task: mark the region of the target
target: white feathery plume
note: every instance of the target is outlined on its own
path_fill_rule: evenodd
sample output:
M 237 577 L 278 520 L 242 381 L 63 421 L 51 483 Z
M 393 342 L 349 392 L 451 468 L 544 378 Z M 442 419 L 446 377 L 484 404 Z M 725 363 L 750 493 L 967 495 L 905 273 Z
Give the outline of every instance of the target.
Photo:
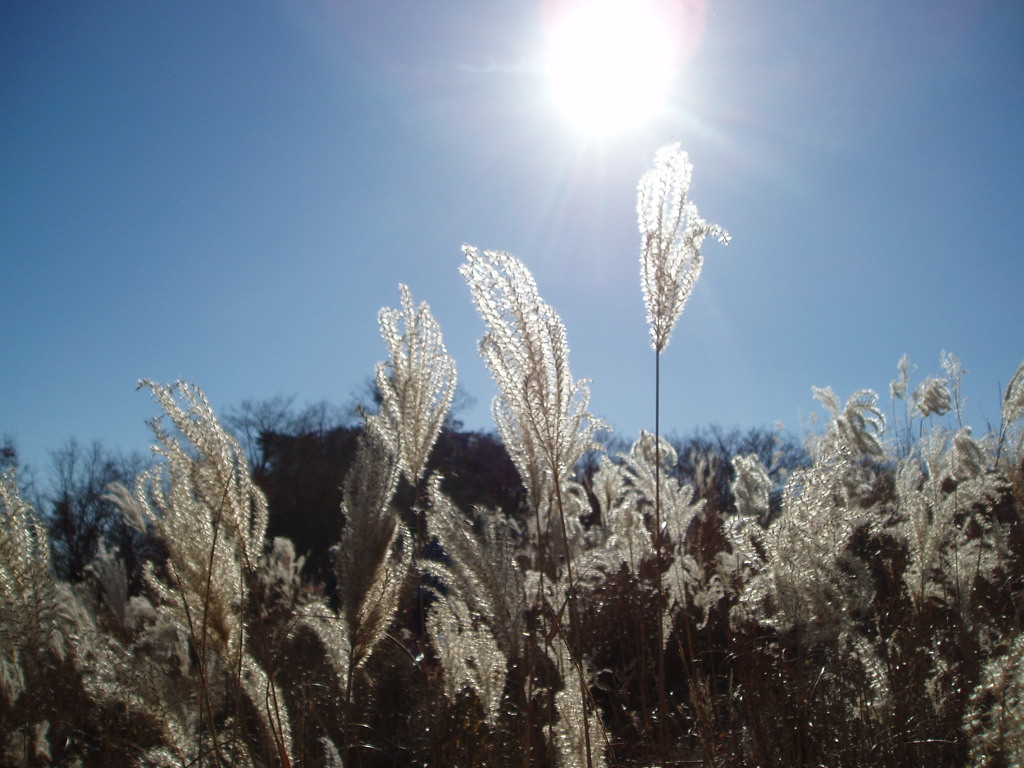
M 451 561 L 451 566 L 434 561 L 424 561 L 424 566 L 462 600 L 478 619 L 482 618 L 489 627 L 503 656 L 515 660 L 521 656 L 526 628 L 527 601 L 523 574 L 514 560 L 516 552 L 512 528 L 492 511 L 478 509 L 479 532 L 475 531 L 471 520 L 464 516 L 441 491 L 438 479 L 433 477 L 428 487 L 430 505 L 428 519 L 429 533 L 436 537 Z
M 144 597 L 134 597 L 125 607 L 125 628 L 130 630 L 133 642 L 123 643 L 114 634 L 102 631 L 91 611 L 85 610 L 79 615 L 76 628 L 76 658 L 84 689 L 96 704 L 125 714 L 146 724 L 159 746 L 148 750 L 140 765 L 179 765 L 198 760 L 196 731 L 203 727 L 194 682 L 191 678 L 193 654 L 188 634 L 167 609 L 156 610 Z
M 727 527 L 727 532 L 744 561 L 743 565 L 753 571 L 731 616 L 732 621 L 750 619 L 775 627 L 780 633 L 800 628 L 802 638 L 809 644 L 827 639 L 834 640 L 845 627 L 849 613 L 865 609 L 870 599 L 869 584 L 861 562 L 847 555 L 847 545 L 860 520 L 860 512 L 851 504 L 846 481 L 852 460 L 848 455 L 840 454 L 794 474 L 786 488 L 783 511 L 765 529 L 755 525 Z
M 628 453 L 621 456 L 626 490 L 635 504 L 645 509 L 653 509 L 656 499 L 660 499 L 661 509 L 654 522 L 661 524 L 660 537 L 663 543 L 671 543 L 672 550 L 662 549 L 662 553 L 672 555 L 663 582 L 667 604 L 672 609 L 686 605 L 688 595 L 695 595 L 704 587 L 701 569 L 693 558 L 685 553 L 684 544 L 688 530 L 694 518 L 704 508 L 704 500 L 695 500 L 693 486 L 683 484 L 669 471 L 678 461 L 675 448 L 664 438 L 656 438 L 651 432 L 643 431 Z M 673 626 L 673 621 L 662 621 L 661 625 L 662 641 L 667 642 Z M 658 554 L 655 546 L 653 553 Z
M 943 415 L 951 410 L 953 406 L 952 398 L 947 381 L 941 378 L 931 377 L 924 380 L 916 389 L 913 396 L 914 406 L 923 418 L 933 414 L 938 415 Z
M 367 422 L 366 432 L 361 439 L 354 464 L 346 476 L 342 506 L 346 521 L 336 553 L 336 569 L 338 573 L 342 612 L 347 625 L 350 651 L 349 673 L 367 660 L 390 625 L 398 606 L 401 590 L 409 571 L 413 552 L 391 503 L 399 475 L 397 459 L 382 436 L 380 422 L 372 416 Z
M 459 593 L 455 592 L 439 597 L 427 616 L 428 631 L 442 665 L 446 695 L 450 701 L 455 702 L 459 693 L 467 688 L 474 692 L 483 707 L 486 721 L 492 725 L 496 723 L 503 697 L 507 663 L 490 628 L 471 612 Z
M 653 346 L 660 353 L 668 344 L 674 326 L 682 312 L 702 269 L 703 259 L 701 248 L 705 239 L 710 235 L 724 244 L 731 238 L 725 230 L 702 219 L 695 204 L 688 197 L 693 166 L 679 144 L 669 144 L 658 150 L 655 156 L 654 167 L 643 175 L 638 188 L 637 211 L 641 237 L 641 280 Z
M 923 608 L 925 600 L 932 595 L 928 588 L 935 585 L 936 569 L 940 567 L 941 554 L 949 545 L 954 532 L 953 521 L 946 506 L 942 505 L 932 476 L 926 476 L 917 457 L 911 457 L 900 462 L 896 475 L 896 493 L 903 516 L 899 526 L 907 539 L 909 562 L 902 575 L 909 593 L 919 609 Z
M 467 262 L 460 268 L 488 330 L 480 343 L 481 353 L 499 387 L 493 410 L 496 424 L 536 508 L 562 482 L 582 455 L 594 446 L 594 435 L 602 425 L 589 411 L 589 387 L 585 380 L 574 380 L 569 368 L 567 336 L 559 315 L 540 296 L 533 277 L 523 263 L 507 253 L 486 251 L 464 246 Z
M 832 418 L 826 433 L 819 444 L 820 458 L 824 459 L 840 453 L 852 456 L 863 456 L 881 459 L 886 453 L 880 437 L 885 429 L 885 418 L 877 405 L 878 397 L 872 390 L 861 390 L 853 394 L 844 408 L 831 387 L 819 388 L 813 387 L 814 395 L 829 411 Z
M 767 521 L 770 509 L 769 498 L 774 485 L 765 467 L 756 454 L 750 454 L 746 456 L 735 456 L 732 461 L 735 472 L 735 477 L 731 489 L 735 497 L 737 510 L 742 514 L 749 515 Z
M 941 366 L 946 374 L 952 396 L 958 422 L 962 424 L 962 415 L 968 399 L 962 395 L 962 387 L 963 377 L 971 372 L 964 368 L 958 356 L 944 350 L 940 354 Z
M 1018 635 L 1005 655 L 990 659 L 982 669 L 981 678 L 970 697 L 962 726 L 972 741 L 968 765 L 979 768 L 991 766 L 1019 766 L 1024 764 L 1024 635 Z
M 319 740 L 324 750 L 324 768 L 344 768 L 342 760 L 338 749 L 331 739 L 326 736 L 321 736 Z
M 167 459 L 167 470 L 173 482 L 171 503 L 182 501 L 187 509 L 163 509 L 158 512 L 171 513 L 172 521 L 144 504 L 143 508 L 162 534 L 172 532 L 170 528 L 161 529 L 167 523 L 187 522 L 188 512 L 202 510 L 202 515 L 211 526 L 225 526 L 240 563 L 252 571 L 263 551 L 268 515 L 266 499 L 249 475 L 248 461 L 238 440 L 223 428 L 202 390 L 182 380 L 166 387 L 144 379 L 139 386 L 150 389 L 152 396 L 161 406 L 174 429 L 193 447 L 193 451 L 157 419 L 151 422 L 151 427 L 160 444 L 154 448 L 154 453 Z M 185 530 L 180 530 L 181 537 L 187 536 Z
M 367 417 L 364 434 L 360 438 L 354 462 L 345 477 L 341 510 L 346 522 L 339 542 L 333 549 L 335 570 L 338 578 L 340 611 L 336 611 L 323 599 L 308 601 L 297 615 L 293 633 L 310 632 L 321 646 L 337 682 L 348 700 L 353 693 L 353 673 L 371 657 L 393 621 L 412 561 L 412 547 L 391 503 L 402 472 L 398 461 L 399 439 L 396 424 L 384 415 Z
M 1022 363 L 1011 379 L 1007 387 L 1004 397 L 1002 409 L 1003 424 L 1010 424 L 1024 417 L 1024 363 Z
M 898 368 L 900 374 L 898 378 L 890 382 L 890 391 L 892 399 L 905 399 L 907 396 L 910 376 L 912 369 L 912 364 L 908 355 L 904 353 L 899 361 Z
M 1002 420 L 1000 428 L 999 447 L 997 453 L 999 464 L 1006 467 L 1018 498 L 1024 498 L 1022 487 L 1021 457 L 1024 452 L 1024 363 L 1022 363 L 1011 379 L 1007 387 L 1002 404 Z M 1003 447 L 1006 446 L 1005 457 Z
M 985 449 L 981 443 L 971 436 L 972 429 L 968 425 L 955 433 L 952 439 L 946 457 L 946 468 L 949 476 L 958 483 L 968 480 L 981 477 L 986 470 L 988 462 Z
M 653 434 L 644 430 L 634 443 L 629 453 L 621 456 L 628 491 L 645 505 L 653 506 L 658 494 L 662 505 L 661 516 L 662 538 L 668 537 L 676 547 L 681 546 L 693 517 L 703 508 L 703 500 L 695 500 L 692 486 L 683 484 L 669 471 L 678 461 L 676 450 L 669 441 L 661 437 L 656 441 Z
M 118 552 L 116 548 L 112 551 L 107 548 L 105 541 L 101 539 L 97 547 L 96 553 L 93 559 L 85 569 L 86 575 L 94 579 L 104 602 L 117 619 L 119 624 L 123 626 L 125 621 L 125 612 L 129 597 L 128 593 L 127 572 L 124 562 L 118 557 Z
M 64 595 L 60 592 L 52 574 L 49 541 L 46 532 L 31 506 L 23 500 L 12 471 L 0 473 L 0 697 L 13 705 L 23 691 L 25 683 L 22 660 L 35 659 L 37 663 L 50 653 L 57 662 L 65 658 L 64 637 L 56 624 L 61 611 L 60 600 Z
M 189 636 L 199 660 L 204 696 L 210 698 L 214 669 L 220 669 L 238 685 L 258 713 L 267 736 L 286 754 L 291 752 L 291 731 L 279 691 L 249 653 L 245 616 L 250 603 L 249 580 L 255 574 L 264 550 L 268 515 L 266 499 L 249 475 L 249 463 L 238 441 L 223 428 L 204 394 L 195 386 L 181 381 L 166 386 L 143 380 L 139 385 L 148 389 L 163 408 L 171 429 L 155 418 L 150 424 L 159 443 L 153 451 L 165 460 L 138 476 L 133 499 L 116 487 L 109 497 L 120 504 L 124 518 L 135 526 L 152 526 L 167 548 L 166 577 L 158 573 L 152 562 L 145 565 L 145 578 L 160 602 L 160 613 L 178 624 Z
M 582 688 L 581 678 L 590 678 L 585 662 L 581 662 L 583 669 L 581 675 L 563 638 L 559 636 L 547 648 L 548 655 L 556 666 L 563 681 L 563 687 L 555 694 L 555 705 L 558 717 L 553 729 L 553 741 L 558 768 L 604 768 L 607 764 L 603 747 L 605 736 L 599 714 L 591 708 L 585 708 L 580 704 L 585 693 Z
M 401 309 L 383 307 L 379 314 L 380 333 L 389 351 L 389 361 L 377 365 L 376 382 L 382 398 L 381 415 L 391 423 L 393 433 L 398 436 L 398 458 L 402 471 L 410 483 L 414 484 L 422 478 L 429 455 L 452 402 L 456 385 L 456 367 L 445 346 L 439 325 L 425 302 L 415 308 L 409 287 L 400 284 Z
M 920 609 L 930 600 L 953 605 L 959 601 L 962 608 L 972 581 L 1000 582 L 1006 564 L 1015 557 L 1007 545 L 1009 534 L 1002 523 L 988 514 L 963 514 L 971 510 L 991 510 L 1004 492 L 999 475 L 987 471 L 992 458 L 986 446 L 972 437 L 970 427 L 965 427 L 950 437 L 938 427 L 920 441 L 920 455 L 900 461 L 896 476 L 898 507 L 902 514 L 897 527 L 907 543 L 908 563 L 902 575 L 908 592 Z
M 590 554 L 598 568 L 615 573 L 625 563 L 633 574 L 638 574 L 642 561 L 654 554 L 653 540 L 644 520 L 644 508 L 649 504 L 631 483 L 630 478 L 622 466 L 605 456 L 591 480 L 592 491 L 598 502 L 605 539 L 602 546 L 595 549 Z

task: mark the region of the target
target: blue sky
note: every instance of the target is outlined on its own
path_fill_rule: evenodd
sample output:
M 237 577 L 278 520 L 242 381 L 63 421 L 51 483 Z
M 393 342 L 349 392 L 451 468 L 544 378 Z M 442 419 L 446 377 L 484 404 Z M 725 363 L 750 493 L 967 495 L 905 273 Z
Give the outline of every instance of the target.
M 72 437 L 126 450 L 146 448 L 155 405 L 134 387 L 139 378 L 195 381 L 220 410 L 280 393 L 346 405 L 385 353 L 375 324 L 378 307 L 397 304 L 399 281 L 432 306 L 475 406 L 460 414 L 469 428 L 487 428 L 494 387 L 475 350 L 483 329 L 458 270 L 463 242 L 520 256 L 568 327 L 574 375 L 592 379 L 592 408 L 628 438 L 653 425 L 653 365 L 639 283 L 634 188 L 660 144 L 679 140 L 695 165 L 692 195 L 704 215 L 732 232 L 729 248 L 708 243 L 703 275 L 663 359 L 664 431 L 685 433 L 698 424 L 757 426 L 780 421 L 795 431 L 816 408 L 810 387 L 832 385 L 844 399 L 859 388 L 875 388 L 888 408 L 888 384 L 904 351 L 917 363 L 919 377 L 939 373 L 940 350 L 957 352 L 967 370 L 968 417 L 978 430 L 998 419 L 999 393 L 1024 357 L 1024 233 L 1024 6 L 1020 2 L 707 0 L 706 29 L 673 91 L 670 113 L 638 130 L 600 142 L 580 136 L 551 105 L 541 68 L 540 2 L 258 0 L 193 2 L 11 0 L 0 5 L 0 253 L 2 267 L 0 431 L 14 437 L 25 462 L 43 469 L 48 453 Z

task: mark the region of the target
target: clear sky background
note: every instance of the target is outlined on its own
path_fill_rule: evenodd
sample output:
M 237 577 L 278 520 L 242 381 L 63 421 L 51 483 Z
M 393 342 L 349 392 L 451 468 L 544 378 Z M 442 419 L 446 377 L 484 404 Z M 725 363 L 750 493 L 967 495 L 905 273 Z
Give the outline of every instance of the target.
M 810 387 L 832 385 L 844 399 L 862 387 L 879 390 L 888 411 L 888 384 L 904 351 L 918 364 L 918 378 L 939 373 L 940 350 L 957 352 L 967 370 L 968 417 L 978 430 L 998 420 L 1000 392 L 1024 357 L 1024 8 L 1017 0 L 798 0 L 707 0 L 706 26 L 673 91 L 670 113 L 630 133 L 599 141 L 581 136 L 552 105 L 543 75 L 540 2 L 258 0 L 199 2 L 5 0 L 0 8 L 0 431 L 14 438 L 24 461 L 39 468 L 71 437 L 125 450 L 146 448 L 155 405 L 134 387 L 139 378 L 193 380 L 221 411 L 249 400 L 294 393 L 297 402 L 348 403 L 385 354 L 375 323 L 378 307 L 397 304 L 399 281 L 432 306 L 474 406 L 459 414 L 469 428 L 491 428 L 489 405 L 495 389 L 475 349 L 483 328 L 458 271 L 463 243 L 512 252 L 525 262 L 568 328 L 574 375 L 592 379 L 592 408 L 629 439 L 653 423 L 653 363 L 639 282 L 635 188 L 659 145 L 679 140 L 695 165 L 692 195 L 704 216 L 732 232 L 730 247 L 707 243 L 704 273 L 663 358 L 663 430 L 684 434 L 697 425 L 758 426 L 780 421 L 795 432 L 817 408 Z

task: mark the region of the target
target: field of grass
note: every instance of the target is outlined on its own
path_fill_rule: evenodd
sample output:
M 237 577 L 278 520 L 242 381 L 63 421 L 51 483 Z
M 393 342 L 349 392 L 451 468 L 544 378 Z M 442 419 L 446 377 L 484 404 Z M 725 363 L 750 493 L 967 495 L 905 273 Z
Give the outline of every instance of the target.
M 10 766 L 596 766 L 1024 766 L 1024 603 L 1024 366 L 1010 379 L 997 431 L 977 435 L 962 421 L 959 359 L 944 353 L 941 376 L 915 381 L 904 358 L 892 383 L 893 417 L 887 420 L 875 392 L 860 391 L 844 403 L 828 388 L 816 393 L 830 420 L 808 443 L 810 462 L 783 479 L 755 455 L 732 456 L 730 504 L 718 504 L 699 480 L 713 469 L 695 455 L 696 483 L 681 483 L 678 457 L 656 421 L 624 452 L 605 451 L 586 383 L 571 376 L 567 332 L 521 260 L 468 247 L 462 271 L 487 330 L 479 348 L 499 387 L 494 424 L 523 482 L 521 515 L 457 506 L 427 464 L 455 392 L 456 372 L 433 314 L 402 285 L 399 307 L 382 309 L 379 322 L 388 357 L 376 370 L 380 409 L 366 418 L 354 464 L 345 479 L 332 578 L 321 584 L 308 578 L 290 540 L 267 537 L 268 507 L 241 447 L 195 385 L 146 383 L 163 415 L 153 423 L 158 462 L 129 486 L 108 488 L 128 524 L 159 543 L 160 556 L 145 565 L 142 588 L 132 589 L 120 553 L 101 547 L 82 581 L 68 584 L 54 577 L 47 531 L 8 473 L 0 486 L 0 753 Z M 661 358 L 698 275 L 706 239 L 728 242 L 727 232 L 703 219 L 689 197 L 690 164 L 678 147 L 665 147 L 640 183 L 641 280 L 652 334 L 651 399 L 657 413 Z

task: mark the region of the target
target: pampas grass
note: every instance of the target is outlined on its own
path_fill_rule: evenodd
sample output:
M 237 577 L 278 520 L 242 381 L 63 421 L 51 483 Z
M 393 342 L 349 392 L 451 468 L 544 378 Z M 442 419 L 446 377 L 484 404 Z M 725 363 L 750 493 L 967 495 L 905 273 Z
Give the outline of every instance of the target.
M 387 358 L 375 370 L 382 408 L 365 418 L 353 464 L 344 475 L 333 572 L 326 584 L 312 581 L 291 541 L 267 538 L 269 507 L 240 444 L 194 384 L 142 382 L 163 414 L 152 422 L 157 462 L 131 485 L 112 486 L 107 494 L 130 525 L 156 538 L 164 555 L 145 565 L 143 585 L 133 593 L 118 551 L 102 542 L 79 584 L 62 583 L 53 574 L 47 529 L 8 473 L 0 477 L 0 751 L 4 765 L 205 766 L 621 766 L 1020 765 L 1024 572 L 1024 364 L 1009 381 L 998 430 L 980 435 L 963 422 L 960 359 L 943 352 L 940 373 L 914 382 L 914 366 L 904 356 L 891 387 L 893 418 L 887 422 L 877 395 L 865 389 L 844 403 L 828 387 L 815 391 L 828 423 L 809 439 L 809 464 L 778 482 L 755 455 L 732 456 L 731 500 L 708 502 L 709 484 L 680 481 L 681 458 L 659 432 L 660 366 L 655 371 L 655 427 L 622 453 L 602 449 L 586 382 L 571 374 L 567 330 L 520 259 L 467 246 L 461 272 L 485 326 L 479 351 L 496 379 L 495 423 L 524 487 L 522 506 L 510 513 L 455 504 L 458 468 L 443 478 L 431 458 L 452 402 L 457 373 L 434 316 L 401 285 L 399 305 L 378 315 Z M 688 196 L 693 167 L 678 145 L 662 149 L 638 187 L 642 287 L 656 360 L 660 359 L 703 266 L 702 244 L 728 235 L 702 219 Z M 710 458 L 690 456 L 691 465 L 712 469 Z

